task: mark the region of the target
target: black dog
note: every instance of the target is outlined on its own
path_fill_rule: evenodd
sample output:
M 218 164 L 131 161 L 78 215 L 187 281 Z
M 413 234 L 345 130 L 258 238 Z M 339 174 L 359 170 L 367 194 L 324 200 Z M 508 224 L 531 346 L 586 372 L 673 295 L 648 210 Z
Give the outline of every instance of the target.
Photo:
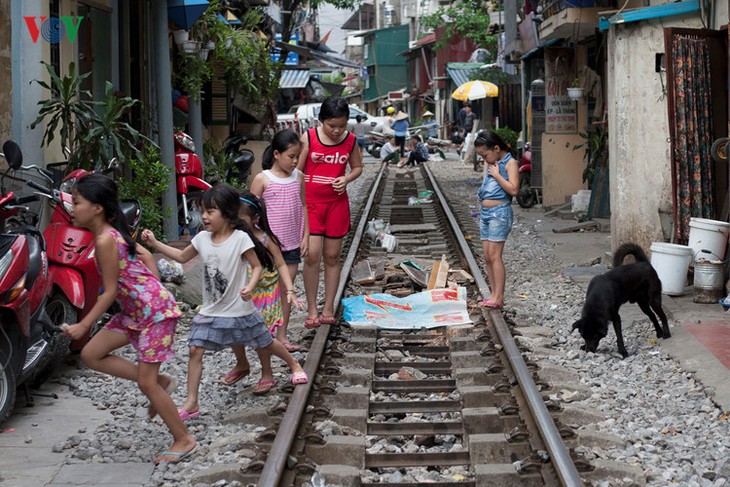
M 604 274 L 596 277 L 590 282 L 580 319 L 574 323 L 572 329 L 578 329 L 585 342 L 583 350 L 595 352 L 601 339 L 607 335 L 609 321 L 613 322 L 619 351 L 624 358 L 629 355 L 624 345 L 619 308 L 626 302 L 636 302 L 653 323 L 657 338 L 667 338 L 671 337 L 666 316 L 661 305 L 661 282 L 656 272 L 649 262 L 645 253 L 637 244 L 627 243 L 620 246 L 614 254 L 612 269 Z M 637 263 L 623 265 L 623 260 L 628 255 L 633 255 Z M 652 310 L 658 315 L 662 323 L 661 328 Z

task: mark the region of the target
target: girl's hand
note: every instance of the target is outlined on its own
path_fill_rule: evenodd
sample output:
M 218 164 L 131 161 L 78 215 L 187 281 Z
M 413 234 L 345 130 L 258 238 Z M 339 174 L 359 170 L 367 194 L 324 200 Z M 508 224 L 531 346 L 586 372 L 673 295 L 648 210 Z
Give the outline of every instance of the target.
M 347 186 L 347 182 L 346 177 L 342 176 L 335 179 L 332 184 L 333 188 L 334 189 L 336 193 L 341 194 L 345 192 Z
M 498 164 L 491 164 L 487 163 L 487 172 L 489 176 L 491 176 L 495 178 L 499 175 L 500 175 L 499 171 L 499 167 Z
M 309 248 L 309 236 L 305 235 L 301 242 L 300 247 L 300 256 L 305 258 L 308 254 Z
M 252 291 L 254 291 L 247 286 L 240 290 L 240 293 L 241 297 L 244 301 L 248 301 L 251 300 L 252 296 Z
M 157 240 L 153 232 L 148 229 L 144 229 L 141 234 L 141 240 L 146 243 L 150 244 L 153 247 L 156 242 L 157 244 Z
M 301 311 L 305 309 L 305 303 L 299 299 L 294 291 L 286 291 L 287 302 L 295 309 Z
M 63 335 L 72 339 L 73 340 L 77 340 L 85 336 L 88 330 L 89 329 L 80 323 L 76 323 L 72 325 L 64 324 L 65 326 L 61 325 Z

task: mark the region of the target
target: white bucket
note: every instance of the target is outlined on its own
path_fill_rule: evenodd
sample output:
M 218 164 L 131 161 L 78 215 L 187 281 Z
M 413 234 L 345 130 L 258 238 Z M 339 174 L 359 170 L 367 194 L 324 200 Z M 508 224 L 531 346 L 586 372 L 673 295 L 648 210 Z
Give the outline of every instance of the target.
M 680 245 L 667 243 L 655 242 L 650 246 L 651 254 L 651 264 L 656 271 L 662 284 L 662 293 L 669 295 L 680 295 L 684 294 L 688 270 L 690 264 L 693 258 L 693 253 L 691 247 Z
M 690 229 L 688 246 L 692 248 L 693 252 L 694 260 L 706 259 L 707 260 L 717 260 L 724 261 L 728 237 L 730 230 L 730 223 L 720 221 L 691 217 L 689 223 Z

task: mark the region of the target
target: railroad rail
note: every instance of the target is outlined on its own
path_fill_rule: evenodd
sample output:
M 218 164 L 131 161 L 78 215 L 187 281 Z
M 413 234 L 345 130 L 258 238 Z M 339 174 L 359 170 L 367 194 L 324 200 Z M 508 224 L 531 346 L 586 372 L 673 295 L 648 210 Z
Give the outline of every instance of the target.
M 590 468 L 570 453 L 562 440 L 571 436 L 569 428 L 558 429 L 536 384 L 534 370 L 526 364 L 499 309 L 485 311 L 478 325 L 426 330 L 382 330 L 323 325 L 316 330 L 303 368 L 312 379 L 307 385 L 294 387 L 257 479 L 256 486 L 302 485 L 318 469 L 331 485 L 419 485 L 425 481 L 437 486 L 520 485 L 584 485 L 577 468 Z M 366 234 L 367 223 L 374 218 L 381 218 L 402 231 L 398 252 L 411 258 L 438 259 L 445 255 L 453 269 L 463 269 L 475 278 L 468 291 L 473 301 L 485 296 L 489 289 L 475 257 L 428 166 L 415 171 L 395 171 L 383 166 L 377 175 L 348 244 L 335 304 L 337 308 L 348 289 L 351 294 L 377 292 L 378 285 L 359 287 L 348 278 L 355 263 L 369 257 L 384 260 L 393 256 L 375 245 Z M 408 198 L 428 190 L 433 191 L 433 204 L 408 205 Z M 382 283 L 397 294 L 410 284 L 409 280 Z M 328 434 L 317 432 L 316 423 L 331 422 Z

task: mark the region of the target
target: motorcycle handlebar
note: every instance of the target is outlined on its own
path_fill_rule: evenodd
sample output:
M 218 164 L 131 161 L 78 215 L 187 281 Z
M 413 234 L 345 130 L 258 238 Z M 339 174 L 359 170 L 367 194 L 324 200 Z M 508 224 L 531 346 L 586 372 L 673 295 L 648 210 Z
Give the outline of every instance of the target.
M 52 191 L 46 187 L 34 181 L 27 181 L 28 186 L 48 195 L 52 195 Z

